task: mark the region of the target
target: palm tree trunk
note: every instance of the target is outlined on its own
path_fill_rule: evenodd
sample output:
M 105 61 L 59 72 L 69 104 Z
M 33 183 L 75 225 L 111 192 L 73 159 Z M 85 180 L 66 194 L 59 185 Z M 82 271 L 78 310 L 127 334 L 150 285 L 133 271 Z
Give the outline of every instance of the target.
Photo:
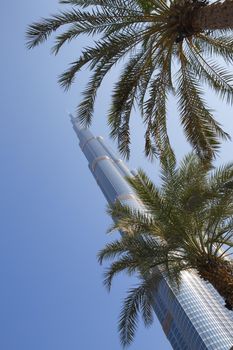
M 211 4 L 207 6 L 201 6 L 194 12 L 192 22 L 192 26 L 195 31 L 199 32 L 200 31 L 207 30 L 228 29 L 226 28 L 233 29 L 233 0 L 225 0 L 224 2 Z
M 228 309 L 233 310 L 233 264 L 226 260 L 220 259 L 215 257 L 208 260 L 208 262 L 201 263 L 198 268 L 199 275 L 204 279 L 211 283 L 219 293 L 224 299 L 226 304 L 225 305 Z

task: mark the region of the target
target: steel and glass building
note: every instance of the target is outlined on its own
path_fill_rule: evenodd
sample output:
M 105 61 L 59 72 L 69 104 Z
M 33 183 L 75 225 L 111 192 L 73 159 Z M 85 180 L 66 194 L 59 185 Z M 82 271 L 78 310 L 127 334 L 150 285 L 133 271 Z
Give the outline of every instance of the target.
M 214 288 L 209 284 L 200 278 L 194 271 L 182 272 L 182 282 L 179 291 L 170 286 L 167 280 L 162 277 L 160 282 L 154 293 L 154 303 L 153 307 L 156 314 L 168 339 L 175 350 L 228 350 L 233 349 L 233 312 L 225 308 L 223 300 Z M 91 133 L 89 129 L 82 129 L 79 125 L 77 120 L 71 116 L 72 124 L 80 142 L 80 147 L 88 161 L 90 170 L 109 204 L 113 204 L 117 200 L 139 210 L 143 210 L 141 203 L 125 179 L 125 177 L 134 175 L 121 160 L 117 158 L 114 154 L 106 145 L 102 137 L 96 137 Z

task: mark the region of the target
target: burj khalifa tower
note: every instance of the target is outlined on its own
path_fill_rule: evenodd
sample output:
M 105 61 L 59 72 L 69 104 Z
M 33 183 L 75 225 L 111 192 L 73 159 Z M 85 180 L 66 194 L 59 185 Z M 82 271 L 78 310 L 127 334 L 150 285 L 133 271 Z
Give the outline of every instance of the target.
M 182 282 L 179 291 L 175 290 L 170 286 L 168 281 L 162 277 L 158 287 L 154 293 L 154 302 L 153 307 L 156 315 L 160 322 L 165 334 L 170 342 L 174 350 L 228 350 L 233 349 L 233 312 L 226 309 L 223 300 L 212 286 L 203 280 L 193 271 L 182 272 Z M 73 127 L 80 142 L 80 147 L 88 162 L 90 170 L 109 204 L 113 204 L 117 200 L 133 208 L 143 210 L 142 205 L 130 186 L 125 179 L 126 176 L 134 176 L 121 159 L 118 159 L 110 149 L 106 145 L 102 137 L 95 137 L 89 129 L 84 129 L 80 127 L 77 119 L 71 116 Z M 157 350 L 156 343 L 150 347 Z

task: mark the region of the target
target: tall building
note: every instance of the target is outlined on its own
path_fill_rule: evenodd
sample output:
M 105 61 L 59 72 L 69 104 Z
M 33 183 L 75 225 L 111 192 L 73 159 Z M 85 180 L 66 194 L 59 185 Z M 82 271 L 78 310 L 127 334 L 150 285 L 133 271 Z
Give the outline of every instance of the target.
M 226 309 L 223 300 L 211 285 L 202 280 L 194 271 L 182 273 L 182 281 L 180 290 L 177 291 L 171 287 L 166 279 L 162 278 L 154 294 L 154 303 L 153 307 L 156 314 L 168 339 L 175 350 L 228 350 L 233 349 L 233 312 Z M 96 137 L 87 129 L 82 129 L 75 118 L 71 117 L 73 127 L 80 141 L 80 147 L 88 161 L 90 170 L 103 193 L 109 204 L 111 204 L 118 200 L 122 203 L 138 209 L 143 210 L 139 200 L 129 185 L 125 180 L 125 176 L 133 176 L 123 161 L 117 158 L 110 149 L 106 146 L 102 137 Z

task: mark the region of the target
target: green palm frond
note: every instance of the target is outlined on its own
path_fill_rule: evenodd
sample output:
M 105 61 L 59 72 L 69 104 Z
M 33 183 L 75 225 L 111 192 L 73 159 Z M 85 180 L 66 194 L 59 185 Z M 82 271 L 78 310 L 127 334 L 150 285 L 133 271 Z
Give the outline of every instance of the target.
M 118 328 L 120 335 L 121 344 L 125 347 L 129 345 L 133 341 L 137 327 L 138 323 L 138 315 L 140 311 L 144 322 L 147 327 L 151 325 L 153 321 L 153 312 L 152 303 L 153 297 L 151 292 L 156 284 L 156 281 L 154 277 L 147 280 L 143 280 L 141 284 L 137 287 L 129 290 L 127 296 L 124 301 L 120 315 Z
M 211 110 L 206 107 L 203 99 L 202 98 L 203 92 L 194 76 L 187 68 L 184 63 L 178 75 L 178 80 L 179 108 L 181 116 L 181 122 L 186 136 L 196 152 L 201 159 L 212 160 L 219 148 L 219 143 L 217 131 L 215 126 L 215 122 L 211 114 Z
M 142 99 L 143 110 L 144 114 L 144 122 L 147 127 L 146 134 L 148 138 L 148 142 L 145 146 L 145 152 L 148 157 L 151 154 L 152 150 L 151 144 L 155 144 L 155 150 L 153 151 L 161 157 L 167 152 L 173 153 L 167 133 L 166 109 L 167 97 L 169 91 L 173 88 L 170 81 L 169 77 L 170 73 L 166 70 L 162 70 L 149 84 L 148 91 L 149 89 L 149 96 L 147 100 L 143 103 L 145 99 Z M 151 139 L 153 140 L 151 143 Z
M 59 79 L 59 83 L 66 89 L 70 88 L 71 85 L 75 78 L 75 76 L 80 69 L 88 63 L 92 69 L 96 67 L 95 66 L 99 61 L 109 66 L 107 73 L 112 66 L 111 63 L 117 63 L 118 60 L 123 58 L 125 54 L 127 54 L 129 50 L 134 48 L 137 43 L 137 39 L 134 32 L 129 32 L 126 34 L 122 34 L 118 35 L 110 36 L 101 40 L 102 41 L 97 42 L 95 46 L 91 48 L 86 48 L 78 60 L 71 64 L 71 68 L 61 75 Z
M 215 190 L 214 189 L 222 191 L 222 188 L 224 191 L 225 186 L 230 182 L 233 180 L 233 163 L 227 163 L 227 164 L 220 166 L 212 171 L 209 177 L 209 181 L 211 186 L 211 190 Z
M 139 12 L 139 9 L 141 13 L 142 6 L 141 8 L 140 3 L 141 2 L 136 2 L 132 1 L 127 3 L 123 0 L 116 0 L 118 1 L 110 0 L 60 0 L 58 1 L 62 4 L 69 4 L 83 8 L 85 8 L 89 6 L 100 6 L 104 8 L 106 7 L 111 9 L 118 10 L 120 9 L 125 10 L 129 10 Z
M 104 249 L 101 250 L 98 255 L 98 260 L 100 264 L 102 264 L 104 260 L 112 259 L 116 257 L 117 255 L 121 255 L 122 253 L 127 251 L 127 249 L 125 245 L 123 240 L 119 241 L 115 241 L 112 243 L 107 244 Z
M 131 257 L 127 255 L 120 257 L 116 262 L 112 263 L 107 271 L 105 272 L 104 277 L 104 284 L 106 287 L 108 291 L 110 291 L 112 283 L 113 278 L 117 275 L 122 272 L 126 272 L 130 277 L 133 273 L 136 273 L 138 268 L 138 263 Z
M 143 232 L 147 233 L 148 232 L 154 233 L 155 235 L 160 236 L 161 232 L 161 228 L 156 224 L 154 218 L 150 214 L 145 211 L 145 213 L 125 207 L 121 207 L 121 206 L 116 209 L 115 205 L 114 208 L 109 208 L 108 211 L 111 216 L 114 217 L 115 223 L 109 228 L 108 233 L 111 233 L 117 230 L 124 234 L 131 235 L 137 235 L 137 233 L 141 234 Z
M 214 56 L 218 57 L 222 57 L 226 62 L 231 63 L 232 63 L 233 57 L 233 37 L 231 36 L 215 36 L 217 35 L 212 36 L 201 34 L 200 34 L 198 38 L 198 43 L 201 49 L 210 57 Z
M 190 53 L 188 57 L 190 63 L 192 62 L 191 68 L 197 75 L 199 79 L 209 85 L 212 90 L 219 94 L 221 98 L 226 100 L 229 104 L 232 104 L 233 90 L 232 85 L 233 79 L 233 75 L 227 70 L 215 62 L 213 60 L 209 61 L 203 57 L 203 56 L 195 45 L 189 45 Z M 221 130 L 220 137 L 224 136 Z
M 120 241 L 116 241 L 112 243 L 107 245 L 104 249 L 100 251 L 98 255 L 98 259 L 100 263 L 107 259 L 118 258 L 110 266 L 106 271 L 104 275 L 104 284 L 109 291 L 111 289 L 112 281 L 115 276 L 121 272 L 125 272 L 129 275 L 131 275 L 139 270 L 143 274 L 148 271 L 152 268 L 158 266 L 162 266 L 166 262 L 167 264 L 167 247 L 166 245 L 158 247 L 158 242 L 152 237 L 137 237 L 126 236 Z
M 160 192 L 159 190 L 149 178 L 142 169 L 139 169 L 137 174 L 135 177 L 129 178 L 127 179 L 129 183 L 133 188 L 135 192 L 144 205 L 146 210 L 150 213 L 151 210 L 155 212 L 162 209 L 163 205 L 162 197 L 160 196 Z

